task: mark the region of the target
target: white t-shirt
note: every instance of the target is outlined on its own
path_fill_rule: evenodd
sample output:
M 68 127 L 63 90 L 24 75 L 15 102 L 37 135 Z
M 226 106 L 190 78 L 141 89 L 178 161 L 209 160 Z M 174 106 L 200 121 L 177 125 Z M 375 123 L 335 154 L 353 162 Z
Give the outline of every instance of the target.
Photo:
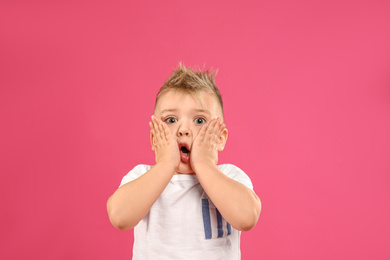
M 156 260 L 163 259 L 172 260 L 176 259 L 195 260 L 237 260 L 241 258 L 240 245 L 240 232 L 226 222 L 206 194 L 195 175 L 175 174 L 167 186 L 148 213 L 138 224 L 134 229 L 133 260 Z M 229 177 L 241 183 L 253 191 L 253 186 L 248 176 L 239 168 L 230 164 L 218 165 L 218 168 Z M 145 165 L 138 165 L 122 179 L 121 186 L 139 177 L 149 170 L 153 166 Z M 214 187 L 218 189 L 218 182 Z

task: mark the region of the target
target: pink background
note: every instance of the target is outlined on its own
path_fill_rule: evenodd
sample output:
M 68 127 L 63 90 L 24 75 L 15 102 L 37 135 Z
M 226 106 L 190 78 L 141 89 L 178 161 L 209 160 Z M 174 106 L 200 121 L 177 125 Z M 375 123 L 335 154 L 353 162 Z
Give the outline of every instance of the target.
M 242 235 L 242 259 L 389 259 L 390 131 L 390 1 L 303 1 L 171 1 L 2 1 L 0 5 L 0 103 L 1 141 L 0 145 L 1 199 L 1 259 L 131 259 L 132 231 L 117 231 L 109 222 L 106 211 L 106 200 L 118 186 L 123 176 L 138 163 L 153 163 L 154 157 L 149 144 L 149 122 L 157 90 L 180 60 L 187 64 L 218 68 L 217 83 L 224 97 L 226 120 L 230 135 L 226 149 L 221 155 L 220 162 L 236 164 L 246 171 L 263 203 L 263 209 L 257 227 Z

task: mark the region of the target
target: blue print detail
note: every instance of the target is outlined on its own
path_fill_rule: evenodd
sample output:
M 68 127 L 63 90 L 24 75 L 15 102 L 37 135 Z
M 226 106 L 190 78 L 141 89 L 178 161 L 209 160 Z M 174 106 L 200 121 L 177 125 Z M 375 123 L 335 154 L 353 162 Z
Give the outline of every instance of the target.
M 209 203 L 208 199 L 202 199 L 202 208 L 203 220 L 205 236 L 206 239 L 210 239 L 212 238 L 211 223 L 210 218 Z
M 222 219 L 222 217 L 219 211 L 217 210 L 219 209 L 216 209 L 217 223 L 218 234 L 218 238 L 223 237 Z

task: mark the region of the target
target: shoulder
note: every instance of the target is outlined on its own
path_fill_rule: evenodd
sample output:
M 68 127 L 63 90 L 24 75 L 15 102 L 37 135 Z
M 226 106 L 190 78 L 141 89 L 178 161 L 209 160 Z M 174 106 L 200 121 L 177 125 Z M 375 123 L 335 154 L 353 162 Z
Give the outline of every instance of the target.
M 241 169 L 238 167 L 232 164 L 221 164 L 223 165 L 218 165 L 219 170 L 227 176 L 243 184 L 250 189 L 253 190 L 253 186 L 251 181 L 247 174 Z
M 125 175 L 122 179 L 120 186 L 121 186 L 127 183 L 136 179 L 141 176 L 145 173 L 150 170 L 152 166 L 144 164 L 140 164 L 136 166 Z
M 127 174 L 133 173 L 134 174 L 141 174 L 141 175 L 146 172 L 150 170 L 152 167 L 151 165 L 141 164 L 137 165 Z
M 223 165 L 218 165 L 219 170 L 223 171 L 222 172 L 230 177 L 231 176 L 242 175 L 246 175 L 244 171 L 238 167 L 232 164 L 221 164 Z

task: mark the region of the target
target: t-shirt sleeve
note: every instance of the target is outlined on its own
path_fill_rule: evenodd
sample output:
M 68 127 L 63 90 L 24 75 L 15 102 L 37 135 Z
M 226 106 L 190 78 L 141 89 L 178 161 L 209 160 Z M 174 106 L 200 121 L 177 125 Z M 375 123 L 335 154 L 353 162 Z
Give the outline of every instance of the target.
M 229 177 L 238 182 L 244 185 L 253 191 L 253 185 L 250 179 L 245 173 L 245 172 L 236 166 L 231 164 L 224 164 L 218 166 L 221 171 Z
M 119 187 L 138 178 L 151 169 L 151 166 L 142 164 L 135 166 L 128 174 L 123 177 L 121 183 Z

